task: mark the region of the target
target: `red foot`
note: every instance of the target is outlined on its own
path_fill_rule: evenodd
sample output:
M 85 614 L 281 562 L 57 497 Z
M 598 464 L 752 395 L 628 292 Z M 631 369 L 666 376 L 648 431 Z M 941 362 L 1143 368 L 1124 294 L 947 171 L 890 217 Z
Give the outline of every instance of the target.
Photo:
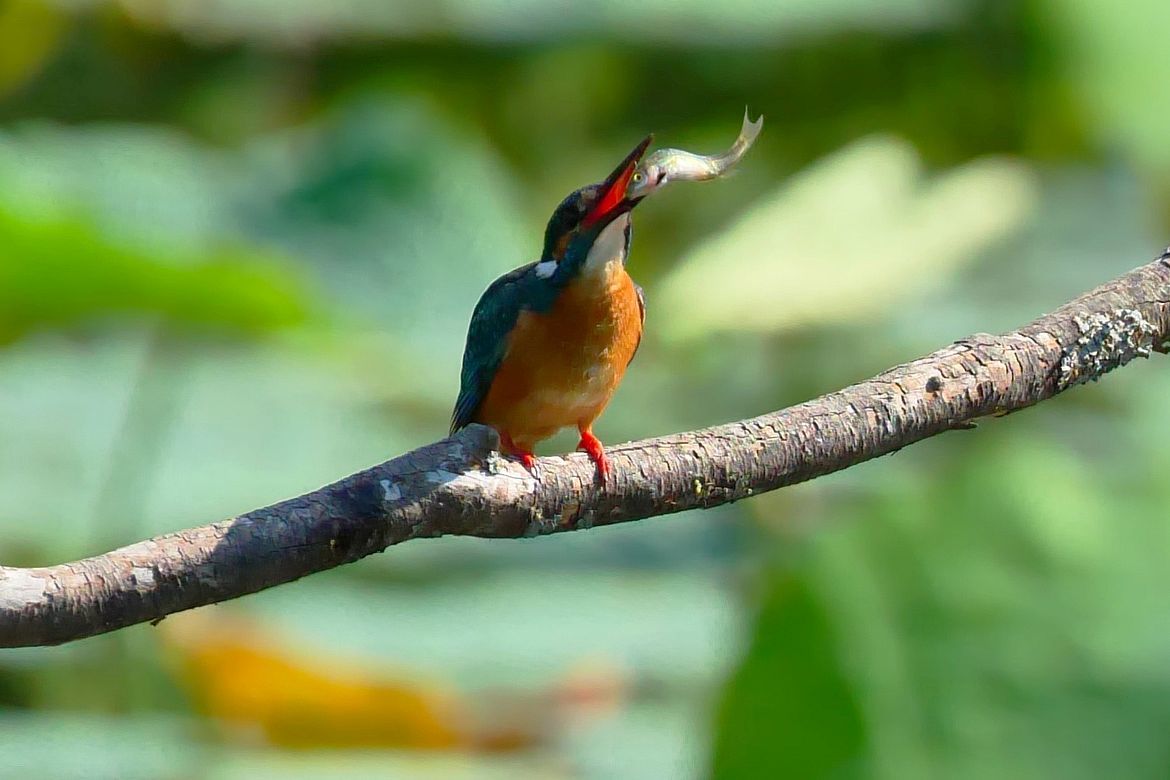
M 538 467 L 536 458 L 532 452 L 516 445 L 509 434 L 500 431 L 501 446 L 507 454 L 511 455 L 519 459 L 523 466 L 534 476 L 539 476 L 538 471 Z
M 603 483 L 611 470 L 602 444 L 591 431 L 583 430 L 578 444 L 577 449 L 584 451 L 597 466 L 598 471 Z

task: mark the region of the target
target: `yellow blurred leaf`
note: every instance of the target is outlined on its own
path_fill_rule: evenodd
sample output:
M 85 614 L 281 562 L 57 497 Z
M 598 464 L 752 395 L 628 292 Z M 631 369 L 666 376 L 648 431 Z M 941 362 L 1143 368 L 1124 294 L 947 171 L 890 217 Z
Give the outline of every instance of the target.
M 247 734 L 259 733 L 269 745 L 304 748 L 405 747 L 419 749 L 450 749 L 465 745 L 461 708 L 450 694 L 422 682 L 377 679 L 351 663 L 338 658 L 314 659 L 287 651 L 249 624 L 198 621 L 197 631 L 186 625 L 179 633 L 170 632 L 183 677 L 203 713 L 227 728 Z
M 625 679 L 613 665 L 592 663 L 570 669 L 565 680 L 544 689 L 505 689 L 480 691 L 472 698 L 412 670 L 393 674 L 331 653 L 313 653 L 291 639 L 243 619 L 186 615 L 166 621 L 164 633 L 179 675 L 200 711 L 219 726 L 226 738 L 254 740 L 287 748 L 389 748 L 434 751 L 450 750 L 487 753 L 526 751 L 547 743 L 555 726 L 613 710 L 624 699 Z
M 935 287 L 990 244 L 1021 225 L 1037 199 L 1032 172 L 1019 162 L 994 157 L 977 160 L 935 177 L 925 178 L 916 152 L 904 141 L 876 136 L 851 145 L 812 166 L 763 199 L 727 231 L 695 249 L 661 284 L 654 295 L 655 311 L 664 311 L 657 326 L 667 339 L 687 339 L 712 330 L 771 332 L 818 324 L 861 320 Z

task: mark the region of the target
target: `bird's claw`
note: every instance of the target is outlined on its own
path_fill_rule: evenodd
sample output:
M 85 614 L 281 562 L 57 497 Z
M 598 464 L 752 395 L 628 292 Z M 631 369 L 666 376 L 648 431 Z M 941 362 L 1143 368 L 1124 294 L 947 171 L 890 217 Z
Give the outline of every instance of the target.
M 533 453 L 529 452 L 521 452 L 516 454 L 524 468 L 539 482 L 541 479 L 541 473 L 542 471 L 537 459 Z
M 590 431 L 582 431 L 580 440 L 577 449 L 586 453 L 596 465 L 599 479 L 604 484 L 611 471 L 611 467 L 605 454 L 603 444 Z

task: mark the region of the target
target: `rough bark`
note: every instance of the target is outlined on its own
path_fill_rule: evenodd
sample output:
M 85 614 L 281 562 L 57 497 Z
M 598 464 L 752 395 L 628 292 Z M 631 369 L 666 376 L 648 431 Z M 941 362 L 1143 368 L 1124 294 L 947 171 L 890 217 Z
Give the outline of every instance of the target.
M 1014 332 L 1001 335 L 976 334 L 915 361 L 892 368 L 871 379 L 787 409 L 720 426 L 625 444 L 609 451 L 614 474 L 604 487 L 596 483 L 592 464 L 582 455 L 541 459 L 539 482 L 516 463 L 498 457 L 494 431 L 477 426 L 304 495 L 218 523 L 156 537 L 92 558 L 45 568 L 0 568 L 0 647 L 56 644 L 163 617 L 171 613 L 240 596 L 361 558 L 407 540 L 451 534 L 496 537 L 532 536 L 633 520 L 722 504 L 843 469 L 979 418 L 1022 409 L 1154 351 L 1165 352 L 1170 335 L 1170 248 L 1160 258 L 1090 292 Z

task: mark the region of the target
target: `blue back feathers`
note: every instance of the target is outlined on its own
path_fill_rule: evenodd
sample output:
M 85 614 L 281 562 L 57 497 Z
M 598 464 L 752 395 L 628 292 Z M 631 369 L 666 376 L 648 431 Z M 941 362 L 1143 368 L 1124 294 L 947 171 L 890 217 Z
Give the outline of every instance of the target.
M 460 392 L 453 412 L 450 432 L 454 433 L 472 422 L 506 353 L 509 336 L 523 310 L 547 311 L 553 304 L 559 289 L 553 278 L 542 279 L 533 272 L 536 263 L 529 263 L 496 279 L 482 295 L 472 314 L 462 363 Z

